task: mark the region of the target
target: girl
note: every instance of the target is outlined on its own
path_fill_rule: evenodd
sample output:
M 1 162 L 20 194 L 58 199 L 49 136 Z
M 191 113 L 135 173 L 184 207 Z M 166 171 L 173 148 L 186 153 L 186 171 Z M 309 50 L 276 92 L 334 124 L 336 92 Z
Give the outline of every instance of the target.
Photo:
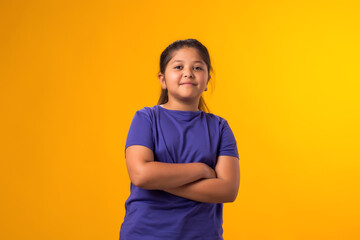
M 206 90 L 210 77 L 211 64 L 207 48 L 195 39 L 174 41 L 162 53 L 160 59 L 160 71 L 158 75 L 162 89 L 158 104 L 151 107 L 145 107 L 137 111 L 133 117 L 127 137 L 125 149 L 125 155 L 127 168 L 131 182 L 131 193 L 125 204 L 126 213 L 120 231 L 120 240 L 189 240 L 193 239 L 216 240 L 223 240 L 222 217 L 223 203 L 235 201 L 238 192 L 240 179 L 239 158 L 236 141 L 228 122 L 223 118 L 205 111 L 207 107 L 201 95 Z

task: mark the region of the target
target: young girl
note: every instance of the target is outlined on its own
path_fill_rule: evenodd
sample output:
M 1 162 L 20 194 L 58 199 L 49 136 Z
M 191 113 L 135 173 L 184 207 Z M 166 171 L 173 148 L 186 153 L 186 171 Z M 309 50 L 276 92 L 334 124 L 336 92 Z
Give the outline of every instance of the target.
M 235 201 L 238 192 L 240 179 L 239 158 L 236 141 L 228 122 L 223 118 L 205 111 L 207 107 L 201 95 L 206 90 L 210 77 L 211 64 L 207 48 L 195 39 L 174 41 L 162 53 L 160 59 L 160 71 L 158 75 L 162 89 L 158 104 L 151 107 L 145 107 L 137 111 L 133 117 L 127 137 L 125 149 L 125 155 L 127 168 L 131 182 L 131 193 L 125 204 L 126 214 L 120 230 L 120 240 L 223 240 L 222 217 L 223 203 Z

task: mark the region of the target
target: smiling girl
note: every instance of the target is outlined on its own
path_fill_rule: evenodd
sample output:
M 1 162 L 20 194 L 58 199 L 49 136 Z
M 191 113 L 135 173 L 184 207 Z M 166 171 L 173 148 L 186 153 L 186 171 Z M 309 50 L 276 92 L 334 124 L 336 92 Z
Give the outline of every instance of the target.
M 158 104 L 151 107 L 145 107 L 137 111 L 132 120 L 126 140 L 125 153 L 127 168 L 131 182 L 131 193 L 125 203 L 126 213 L 120 231 L 120 240 L 178 240 L 202 239 L 211 240 L 223 240 L 223 235 L 223 203 L 235 201 L 238 193 L 240 179 L 239 156 L 235 137 L 226 119 L 209 112 L 201 94 L 206 90 L 210 77 L 211 64 L 207 48 L 195 39 L 174 41 L 162 53 L 160 59 L 160 70 L 158 77 L 162 88 Z

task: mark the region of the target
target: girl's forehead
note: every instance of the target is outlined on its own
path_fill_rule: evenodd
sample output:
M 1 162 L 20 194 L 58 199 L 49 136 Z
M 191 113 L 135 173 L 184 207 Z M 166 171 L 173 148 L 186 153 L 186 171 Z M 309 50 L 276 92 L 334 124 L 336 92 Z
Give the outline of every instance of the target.
M 176 55 L 186 55 L 184 54 L 198 55 L 199 57 L 199 52 L 196 48 L 192 47 L 183 47 L 179 49 L 174 51 L 173 53 L 174 57 Z
M 199 61 L 203 63 L 204 63 L 203 58 L 202 60 L 201 56 L 196 48 L 190 47 L 184 47 L 180 49 L 173 52 L 172 57 L 170 61 L 170 63 L 174 62 L 187 61 L 185 60 L 197 61 L 195 62 Z

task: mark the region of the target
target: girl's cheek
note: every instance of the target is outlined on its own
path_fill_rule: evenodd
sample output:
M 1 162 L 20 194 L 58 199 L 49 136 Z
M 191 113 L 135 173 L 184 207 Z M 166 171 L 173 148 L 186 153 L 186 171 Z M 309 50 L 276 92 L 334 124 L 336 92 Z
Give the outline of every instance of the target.
M 173 73 L 169 73 L 168 77 L 169 75 L 169 78 L 176 78 L 180 75 L 177 73 L 171 72 Z

